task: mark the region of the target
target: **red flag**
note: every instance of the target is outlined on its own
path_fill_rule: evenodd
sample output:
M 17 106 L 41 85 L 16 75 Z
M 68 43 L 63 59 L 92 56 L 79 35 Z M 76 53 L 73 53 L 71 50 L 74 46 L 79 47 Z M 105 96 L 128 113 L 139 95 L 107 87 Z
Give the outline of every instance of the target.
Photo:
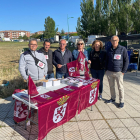
M 78 63 L 79 69 L 83 71 L 84 69 L 84 59 L 86 58 L 83 52 L 81 51 L 80 51 L 77 59 L 78 61 Z
M 80 76 L 78 64 L 78 61 L 76 60 L 74 61 L 73 61 L 69 63 L 67 63 L 68 73 L 69 71 L 69 76 L 72 77 Z
M 29 74 L 28 81 L 28 93 L 30 96 L 34 96 L 39 94 L 33 81 L 30 76 Z
M 88 64 L 86 60 L 85 63 L 85 80 L 89 80 L 90 78 L 88 71 L 89 71 L 88 66 Z

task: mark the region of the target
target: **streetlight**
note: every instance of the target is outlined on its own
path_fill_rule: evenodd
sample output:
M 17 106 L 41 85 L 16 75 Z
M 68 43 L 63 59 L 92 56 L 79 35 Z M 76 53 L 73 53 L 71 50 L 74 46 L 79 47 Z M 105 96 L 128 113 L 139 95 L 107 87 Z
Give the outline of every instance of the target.
M 68 17 L 68 16 L 67 14 L 67 18 L 68 30 L 68 41 L 69 39 L 69 24 L 68 19 L 73 18 L 75 17 Z

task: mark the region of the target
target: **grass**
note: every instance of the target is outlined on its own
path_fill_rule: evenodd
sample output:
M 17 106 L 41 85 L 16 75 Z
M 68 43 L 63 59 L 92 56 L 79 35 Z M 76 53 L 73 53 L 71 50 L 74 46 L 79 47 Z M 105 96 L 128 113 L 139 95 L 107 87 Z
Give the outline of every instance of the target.
M 5 98 L 12 95 L 13 91 L 16 89 L 27 89 L 27 84 L 23 79 L 19 72 L 18 67 L 19 65 L 20 53 L 23 48 L 28 48 L 28 42 L 0 42 L 0 76 L 0 85 L 4 83 L 7 81 L 9 81 L 10 84 L 6 87 L 2 87 L 0 86 L 0 98 Z M 53 44 L 51 44 L 51 48 L 49 48 L 53 51 L 56 50 L 59 46 L 59 44 L 57 43 Z M 38 46 L 39 48 L 43 47 L 43 42 L 38 42 Z

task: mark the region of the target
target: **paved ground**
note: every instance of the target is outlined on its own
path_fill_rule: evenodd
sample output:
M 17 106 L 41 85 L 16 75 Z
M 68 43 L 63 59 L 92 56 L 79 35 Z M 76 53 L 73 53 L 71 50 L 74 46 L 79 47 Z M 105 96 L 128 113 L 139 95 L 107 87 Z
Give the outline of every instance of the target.
M 106 104 L 103 102 L 107 99 L 110 99 L 110 95 L 108 81 L 105 75 L 104 81 L 104 85 L 103 100 L 97 102 L 93 107 L 93 111 L 90 111 L 90 108 L 83 110 L 79 116 L 77 116 L 68 122 L 61 126 L 49 132 L 45 139 L 48 140 L 104 140 L 118 140 L 116 139 L 123 140 L 127 139 L 136 140 L 140 140 L 140 71 L 136 77 L 136 74 L 131 72 L 132 73 L 126 73 L 124 78 L 125 98 L 125 105 L 123 109 L 118 109 L 117 107 L 119 102 L 118 93 L 117 89 L 117 99 L 116 104 Z M 15 125 L 13 121 L 13 116 L 14 102 L 12 98 L 13 97 L 9 97 L 5 99 L 0 99 L 0 140 L 24 140 L 26 139 L 33 140 L 37 139 L 37 125 L 32 125 L 27 127 L 27 132 L 24 128 L 23 123 L 19 125 Z M 37 120 L 37 118 L 35 115 L 34 119 Z

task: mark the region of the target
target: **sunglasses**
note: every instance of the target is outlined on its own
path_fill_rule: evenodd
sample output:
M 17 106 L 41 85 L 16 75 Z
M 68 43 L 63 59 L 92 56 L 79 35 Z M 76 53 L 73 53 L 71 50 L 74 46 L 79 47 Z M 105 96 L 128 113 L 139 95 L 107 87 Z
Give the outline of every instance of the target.
M 79 43 L 78 45 L 83 45 L 83 43 Z

